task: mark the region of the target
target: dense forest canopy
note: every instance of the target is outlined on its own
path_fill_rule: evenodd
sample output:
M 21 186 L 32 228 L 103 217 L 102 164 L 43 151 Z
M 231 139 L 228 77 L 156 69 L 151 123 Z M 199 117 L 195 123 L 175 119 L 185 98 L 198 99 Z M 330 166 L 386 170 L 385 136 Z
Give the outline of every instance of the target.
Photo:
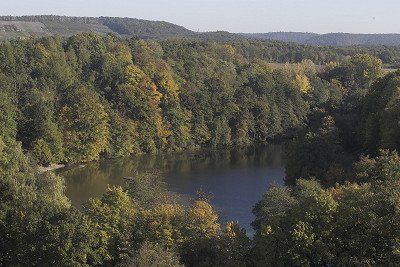
M 163 266 L 379 266 L 400 265 L 399 187 L 400 175 L 399 139 L 400 135 L 398 102 L 400 83 L 400 72 L 385 73 L 382 65 L 396 58 L 395 48 L 315 48 L 299 45 L 253 41 L 214 41 L 179 39 L 158 41 L 83 33 L 68 38 L 50 37 L 2 42 L 0 49 L 0 266 L 149 266 L 156 264 Z M 76 209 L 65 195 L 63 179 L 51 172 L 40 173 L 38 165 L 87 162 L 102 158 L 121 157 L 142 153 L 159 153 L 193 149 L 251 145 L 266 142 L 284 142 L 286 154 L 286 186 L 270 188 L 253 210 L 255 235 L 251 240 L 239 225 L 233 222 L 223 223 L 206 197 L 200 197 L 187 205 L 180 204 L 179 198 L 168 191 L 161 178 L 151 174 L 136 175 L 125 187 L 110 187 L 102 197 L 89 200 L 80 211 Z
M 246 145 L 274 140 L 290 136 L 295 128 L 302 125 L 313 107 L 342 97 L 342 86 L 353 86 L 355 82 L 367 87 L 379 75 L 380 61 L 369 56 L 355 54 L 359 50 L 353 49 L 354 56 L 350 58 L 333 50 L 321 55 L 320 51 L 294 52 L 291 45 L 265 45 L 248 41 L 228 43 L 183 40 L 147 41 L 132 39 L 119 39 L 111 35 L 102 37 L 94 34 L 81 34 L 65 39 L 55 37 L 7 42 L 0 45 L 1 70 L 3 92 L 17 111 L 11 119 L 16 126 L 17 139 L 22 142 L 23 148 L 30 151 L 41 164 L 86 162 L 104 157 L 118 157 L 141 153 L 150 153 L 207 147 L 215 148 L 233 145 Z M 339 59 L 342 65 L 328 64 L 324 73 L 313 62 L 330 62 Z M 271 66 L 270 61 L 300 62 L 277 67 Z M 372 77 L 363 78 L 363 71 L 371 71 Z
M 72 163 L 95 160 L 101 157 L 118 157 L 141 153 L 150 153 L 207 147 L 217 148 L 233 145 L 246 145 L 285 137 L 304 122 L 312 104 L 308 99 L 316 91 L 336 87 L 318 77 L 315 65 L 310 60 L 274 69 L 262 57 L 256 60 L 255 55 L 248 59 L 239 52 L 243 48 L 228 44 L 194 41 L 165 41 L 161 42 L 118 39 L 112 36 L 103 37 L 92 34 L 82 34 L 64 40 L 54 37 L 24 41 L 17 41 L 1 44 L 0 49 L 3 90 L 17 111 L 10 119 L 16 126 L 16 135 L 24 149 L 28 150 L 44 165 L 63 162 Z M 328 91 L 323 101 L 328 101 L 330 96 Z

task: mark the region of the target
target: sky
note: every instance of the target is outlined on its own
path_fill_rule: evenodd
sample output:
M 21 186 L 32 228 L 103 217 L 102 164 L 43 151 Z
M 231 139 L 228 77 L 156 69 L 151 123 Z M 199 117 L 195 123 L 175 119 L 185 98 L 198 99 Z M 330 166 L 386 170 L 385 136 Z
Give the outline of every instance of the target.
M 76 16 L 105 16 L 128 17 L 155 20 L 161 20 L 178 24 L 195 31 L 209 31 L 222 30 L 232 32 L 256 32 L 289 31 L 314 32 L 320 33 L 339 32 L 362 33 L 400 33 L 400 0 L 201 0 L 69 0 L 0 0 L 1 8 L 0 15 L 33 15 L 44 14 Z

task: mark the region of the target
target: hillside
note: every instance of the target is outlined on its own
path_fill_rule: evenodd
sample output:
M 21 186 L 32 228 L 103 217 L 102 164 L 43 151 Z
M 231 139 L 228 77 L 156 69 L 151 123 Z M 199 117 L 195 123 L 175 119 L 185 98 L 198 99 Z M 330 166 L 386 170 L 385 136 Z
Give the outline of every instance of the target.
M 70 36 L 82 32 L 92 32 L 102 34 L 113 33 L 120 36 L 136 36 L 143 39 L 154 38 L 162 38 L 176 36 L 188 36 L 195 33 L 181 26 L 166 22 L 160 21 L 151 21 L 138 19 L 128 18 L 98 17 L 100 18 L 82 17 L 50 16 L 23 16 L 19 17 L 7 16 L 2 16 L 0 19 L 0 39 L 11 39 L 17 37 L 42 36 L 53 35 L 57 34 L 63 36 Z
M 365 45 L 377 45 L 400 46 L 400 34 L 361 34 L 339 33 L 318 34 L 314 33 L 292 32 L 271 32 L 269 33 L 243 33 L 239 35 L 251 38 L 255 38 L 261 40 L 273 40 L 280 41 L 291 42 L 310 45 L 327 46 L 342 46 Z
M 10 21 L 0 21 L 0 39 L 6 39 L 22 37 L 27 37 L 35 35 L 45 36 L 46 35 L 50 35 L 51 33 L 43 23 L 39 22 Z

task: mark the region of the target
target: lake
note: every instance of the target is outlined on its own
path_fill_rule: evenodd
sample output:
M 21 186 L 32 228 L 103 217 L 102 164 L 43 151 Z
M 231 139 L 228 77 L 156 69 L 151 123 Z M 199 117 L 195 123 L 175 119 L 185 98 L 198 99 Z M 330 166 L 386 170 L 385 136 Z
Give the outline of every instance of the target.
M 125 177 L 130 177 L 136 173 L 158 173 L 163 178 L 169 190 L 178 194 L 186 202 L 197 197 L 199 190 L 210 196 L 211 202 L 220 215 L 221 221 L 238 221 L 251 235 L 253 231 L 250 224 L 253 220 L 252 208 L 260 199 L 271 184 L 283 185 L 284 172 L 281 146 L 274 145 L 253 148 L 212 151 L 185 152 L 181 153 L 161 155 L 146 155 L 113 160 L 105 160 L 84 165 L 61 169 L 57 172 L 66 179 L 66 194 L 78 208 L 90 198 L 101 196 L 105 191 L 108 185 L 125 185 Z

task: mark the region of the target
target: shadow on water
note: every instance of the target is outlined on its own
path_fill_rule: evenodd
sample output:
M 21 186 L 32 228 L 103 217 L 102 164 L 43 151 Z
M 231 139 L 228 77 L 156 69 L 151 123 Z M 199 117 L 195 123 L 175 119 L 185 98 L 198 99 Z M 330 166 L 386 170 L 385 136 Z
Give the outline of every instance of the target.
M 66 193 L 74 205 L 79 207 L 90 198 L 101 196 L 109 185 L 125 185 L 124 177 L 129 177 L 136 173 L 144 173 L 153 172 L 161 174 L 170 190 L 180 195 L 185 202 L 195 199 L 199 190 L 204 192 L 211 197 L 211 202 L 219 212 L 222 220 L 226 221 L 230 220 L 237 221 L 251 234 L 252 230 L 250 224 L 253 219 L 251 211 L 254 204 L 260 200 L 263 194 L 272 183 L 283 184 L 284 172 L 282 157 L 282 147 L 275 145 L 248 148 L 211 151 L 184 152 L 175 154 L 147 155 L 111 160 L 106 160 L 90 163 L 84 166 L 60 169 L 58 173 L 66 178 L 67 188 Z

